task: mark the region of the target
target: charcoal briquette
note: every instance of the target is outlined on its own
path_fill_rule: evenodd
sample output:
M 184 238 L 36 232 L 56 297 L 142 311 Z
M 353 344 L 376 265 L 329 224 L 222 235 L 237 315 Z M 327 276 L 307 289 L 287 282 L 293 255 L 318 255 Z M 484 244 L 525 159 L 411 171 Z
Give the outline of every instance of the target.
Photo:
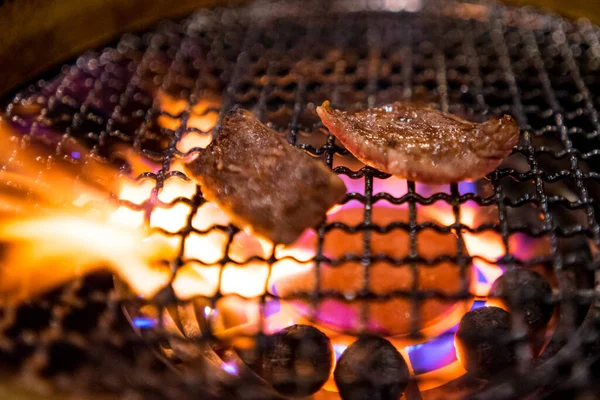
M 484 379 L 488 379 L 511 367 L 514 362 L 514 354 L 509 341 L 511 330 L 510 317 L 509 313 L 499 307 L 482 307 L 468 312 L 463 316 L 455 337 L 455 344 L 458 357 L 465 369 L 472 375 Z
M 347 348 L 338 361 L 334 374 L 334 379 L 343 400 L 398 400 L 409 382 L 409 369 L 403 357 L 390 342 L 382 338 L 374 336 L 363 336 Z
M 260 375 L 266 380 L 280 393 L 291 396 L 306 396 L 314 393 L 321 388 L 329 378 L 333 364 L 333 351 L 329 338 L 323 333 L 314 327 L 306 325 L 292 325 L 266 338 L 265 345 L 261 359 Z
M 490 298 L 494 297 L 503 302 L 507 311 L 519 310 L 530 329 L 534 330 L 541 330 L 548 324 L 553 312 L 553 306 L 548 300 L 552 294 L 552 290 L 549 284 L 541 275 L 534 271 L 525 269 L 514 269 L 508 271 L 498 278 L 493 284 L 489 294 Z

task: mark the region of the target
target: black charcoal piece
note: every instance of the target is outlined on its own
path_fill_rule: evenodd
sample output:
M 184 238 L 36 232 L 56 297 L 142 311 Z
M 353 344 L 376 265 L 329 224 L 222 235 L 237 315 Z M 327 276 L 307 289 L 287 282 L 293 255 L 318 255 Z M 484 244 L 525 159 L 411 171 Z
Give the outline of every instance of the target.
M 344 351 L 337 364 L 334 374 L 336 384 L 343 400 L 398 400 L 409 382 L 409 369 L 401 355 L 390 342 L 382 338 L 374 336 L 363 336 Z
M 456 334 L 455 341 L 458 356 L 465 369 L 471 374 L 479 378 L 488 379 L 512 366 L 514 361 L 514 355 L 509 340 L 511 329 L 509 312 L 497 307 L 483 307 L 468 312 L 463 316 Z
M 514 269 L 507 272 L 501 276 L 493 283 L 489 296 L 497 298 L 503 302 L 508 310 L 519 310 L 524 317 L 525 321 L 530 328 L 534 330 L 539 330 L 544 328 L 551 318 L 553 311 L 553 305 L 547 301 L 552 296 L 552 290 L 548 282 L 540 275 L 534 271 L 523 269 Z
M 280 393 L 291 396 L 306 396 L 314 393 L 321 388 L 328 379 L 333 365 L 333 352 L 329 338 L 317 329 L 307 325 L 293 325 L 267 337 L 263 354 L 260 375 L 266 380 Z

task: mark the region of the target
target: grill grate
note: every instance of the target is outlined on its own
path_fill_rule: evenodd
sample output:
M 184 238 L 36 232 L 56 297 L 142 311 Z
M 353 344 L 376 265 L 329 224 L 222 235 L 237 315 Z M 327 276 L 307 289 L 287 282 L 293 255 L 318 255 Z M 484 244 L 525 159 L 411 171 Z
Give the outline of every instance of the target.
M 142 212 L 148 231 L 180 239 L 176 257 L 166 260 L 173 271 L 191 263 L 203 267 L 248 264 L 228 254 L 240 231 L 232 225 L 195 226 L 195 215 L 206 204 L 199 189 L 189 196 L 164 201 L 160 195 L 170 180 L 189 180 L 172 165 L 198 151 L 182 151 L 180 144 L 187 134 L 211 135 L 197 121 L 237 105 L 253 110 L 257 117 L 286 135 L 290 143 L 319 158 L 350 183 L 346 203 L 360 204 L 364 215 L 359 225 L 327 221 L 316 228 L 314 289 L 283 298 L 309 300 L 313 306 L 328 299 L 346 300 L 346 293 L 322 288 L 322 268 L 353 262 L 362 265 L 362 286 L 355 295 L 356 300 L 383 301 L 398 298 L 411 301 L 411 334 L 417 338 L 423 326 L 419 312 L 426 299 L 456 300 L 469 298 L 468 268 L 474 260 L 508 268 L 544 266 L 552 270 L 557 283 L 552 300 L 562 306 L 555 336 L 538 363 L 531 363 L 522 327 L 515 323 L 513 339 L 519 343 L 517 375 L 479 391 L 478 398 L 509 398 L 534 390 L 566 388 L 583 391 L 594 389 L 596 350 L 595 307 L 581 327 L 582 314 L 596 301 L 593 278 L 598 264 L 593 249 L 600 244 L 600 229 L 596 215 L 600 193 L 598 99 L 593 94 L 600 92 L 600 29 L 586 21 L 571 22 L 528 9 L 516 9 L 485 3 L 386 0 L 375 2 L 328 2 L 308 5 L 284 2 L 257 3 L 245 8 L 203 10 L 181 22 L 165 22 L 148 33 L 124 35 L 117 43 L 86 53 L 51 77 L 30 85 L 5 102 L 5 120 L 25 134 L 25 145 L 42 137 L 53 149 L 52 163 L 67 161 L 85 172 L 90 164 L 107 162 L 118 167 L 118 176 L 154 182 L 148 198 L 139 205 L 110 195 L 120 205 Z M 49 376 L 59 388 L 86 394 L 104 390 L 135 398 L 226 398 L 239 395 L 251 382 L 214 387 L 210 376 L 176 370 L 156 349 L 172 336 L 159 327 L 140 336 L 132 332 L 119 306 L 133 302 L 114 289 L 110 278 L 102 274 L 85 277 L 24 306 L 0 308 L 0 365 L 16 367 L 19 375 L 41 386 L 40 378 Z M 499 170 L 473 185 L 456 184 L 433 188 L 407 181 L 405 192 L 385 184 L 394 178 L 358 163 L 321 127 L 313 107 L 328 99 L 335 108 L 354 109 L 382 104 L 401 98 L 434 102 L 442 109 L 479 121 L 506 112 L 516 117 L 523 131 L 517 149 Z M 411 268 L 412 287 L 383 294 L 370 291 L 372 265 L 381 261 Z M 456 264 L 462 287 L 457 293 L 419 289 L 418 269 L 435 267 L 449 261 Z M 188 237 L 215 234 L 226 234 L 223 258 L 209 261 L 186 256 Z M 499 259 L 466 253 L 464 234 L 499 233 L 504 253 Z M 335 230 L 363 236 L 361 253 L 332 258 L 324 252 L 325 240 Z M 407 257 L 397 258 L 372 251 L 374 235 L 405 231 L 410 241 Z M 457 252 L 432 258 L 423 257 L 418 237 L 426 230 L 444 236 L 455 235 Z M 156 209 L 170 210 L 182 204 L 190 210 L 185 227 L 172 233 L 151 224 Z M 517 235 L 544 241 L 550 250 L 544 254 L 517 255 L 511 239 Z M 382 205 L 408 209 L 407 218 L 383 226 L 373 223 L 373 210 Z M 422 211 L 444 203 L 453 219 L 447 225 L 419 221 Z M 140 171 L 117 151 L 124 144 L 156 163 L 157 168 Z M 472 226 L 461 221 L 466 206 L 475 204 L 491 216 Z M 282 259 L 274 248 L 270 254 L 250 258 L 272 266 Z M 70 150 L 74 138 L 92 150 L 83 156 Z M 279 296 L 272 292 L 259 297 L 262 316 L 268 301 Z M 215 309 L 218 300 L 229 295 L 219 292 L 204 303 Z M 169 297 L 166 290 L 150 302 L 159 302 L 162 312 Z M 365 328 L 370 308 L 362 306 L 360 324 Z M 429 398 L 417 390 L 406 397 Z M 208 99 L 208 106 L 198 109 L 198 104 Z M 208 337 L 193 342 L 205 346 Z

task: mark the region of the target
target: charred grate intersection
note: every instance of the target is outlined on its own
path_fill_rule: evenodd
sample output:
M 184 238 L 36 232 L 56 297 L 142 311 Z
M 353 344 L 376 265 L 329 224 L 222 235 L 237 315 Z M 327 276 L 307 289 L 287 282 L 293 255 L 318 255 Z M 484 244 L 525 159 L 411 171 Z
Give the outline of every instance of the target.
M 517 344 L 515 370 L 498 381 L 483 385 L 466 380 L 428 392 L 408 387 L 406 398 L 444 398 L 443 393 L 461 397 L 473 392 L 477 398 L 509 398 L 533 392 L 596 390 L 598 343 L 595 279 L 600 231 L 597 217 L 600 192 L 600 96 L 600 29 L 587 21 L 574 22 L 528 9 L 510 8 L 493 3 L 387 0 L 374 2 L 337 1 L 312 3 L 260 2 L 245 7 L 202 10 L 180 22 L 165 22 L 145 33 L 124 35 L 118 42 L 87 53 L 4 101 L 4 120 L 31 142 L 42 141 L 52 148 L 51 160 L 39 168 L 69 162 L 85 176 L 89 164 L 99 162 L 116 166 L 115 178 L 153 183 L 148 197 L 138 203 L 122 199 L 117 192 L 108 196 L 117 204 L 141 213 L 148 232 L 178 239 L 178 252 L 165 262 L 174 272 L 190 264 L 206 268 L 265 263 L 270 270 L 283 259 L 314 264 L 314 288 L 283 295 L 271 291 L 251 298 L 258 302 L 262 322 L 270 300 L 305 300 L 313 306 L 328 300 L 347 301 L 347 293 L 323 286 L 322 270 L 356 264 L 362 268 L 353 299 L 372 303 L 403 299 L 411 316 L 409 334 L 418 338 L 422 329 L 421 306 L 426 301 L 456 302 L 472 297 L 468 276 L 472 262 L 510 267 L 541 268 L 554 277 L 552 302 L 561 305 L 555 333 L 541 356 L 532 361 L 527 355 L 523 329 L 515 323 L 511 337 Z M 0 307 L 0 369 L 40 385 L 45 377 L 60 389 L 85 395 L 101 392 L 143 398 L 266 398 L 260 387 L 242 374 L 236 379 L 211 376 L 211 359 L 195 359 L 196 368 L 180 368 L 159 347 L 204 349 L 212 343 L 210 318 L 201 336 L 179 338 L 163 326 L 163 313 L 183 319 L 184 303 L 176 304 L 168 288 L 151 300 L 133 299 L 114 287 L 110 276 L 95 274 L 76 280 L 41 298 L 17 307 Z M 170 181 L 190 181 L 172 165 L 199 152 L 182 144 L 191 134 L 208 140 L 223 112 L 236 105 L 247 109 L 287 137 L 289 142 L 321 160 L 345 180 L 349 190 L 344 203 L 361 209 L 359 223 L 327 220 L 317 227 L 310 260 L 273 251 L 241 259 L 229 254 L 241 232 L 234 226 L 219 222 L 198 228 L 194 218 L 206 204 L 199 187 L 192 193 L 165 201 L 161 195 Z M 335 108 L 351 110 L 380 105 L 401 99 L 423 101 L 477 122 L 506 113 L 518 119 L 522 137 L 512 155 L 489 177 L 474 183 L 431 187 L 397 180 L 359 163 L 322 127 L 314 108 L 329 99 Z M 381 262 L 410 271 L 411 285 L 387 292 L 371 290 L 372 266 Z M 460 290 L 419 289 L 419 269 L 454 263 Z M 158 325 L 141 336 L 132 331 L 121 307 L 141 306 L 157 304 Z M 188 255 L 189 237 L 224 234 L 223 255 L 209 260 Z M 156 226 L 151 218 L 157 209 L 169 210 L 186 206 L 186 224 L 175 231 Z M 497 257 L 471 251 L 464 236 L 481 237 L 488 233 L 498 236 L 501 252 Z M 327 252 L 327 241 L 336 232 L 361 237 L 359 248 L 333 256 Z M 379 251 L 374 241 L 401 231 L 408 239 L 406 252 L 399 256 Z M 454 243 L 455 252 L 432 256 L 419 238 L 428 231 Z M 231 296 L 220 289 L 194 304 L 196 314 L 204 314 L 203 308 L 215 309 L 218 301 Z M 404 217 L 381 225 L 376 214 L 383 204 Z M 122 149 L 131 149 L 151 162 L 134 166 Z M 445 218 L 436 222 L 421 218 L 424 213 L 443 207 Z M 360 307 L 357 326 L 366 327 L 369 319 L 369 307 Z M 543 247 L 544 251 L 520 252 L 524 242 Z M 468 208 L 477 210 L 475 220 L 466 224 L 462 218 Z M 70 148 L 73 139 L 90 150 L 86 155 Z

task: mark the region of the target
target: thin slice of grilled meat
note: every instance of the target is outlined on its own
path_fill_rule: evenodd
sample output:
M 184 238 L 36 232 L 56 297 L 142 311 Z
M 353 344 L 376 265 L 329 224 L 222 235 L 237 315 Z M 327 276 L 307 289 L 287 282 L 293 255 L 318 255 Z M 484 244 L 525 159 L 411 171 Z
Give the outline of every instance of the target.
M 217 132 L 216 139 L 194 160 L 186 166 L 188 172 L 200 186 L 205 197 L 229 214 L 234 224 L 242 228 L 251 227 L 254 232 L 269 239 L 274 243 L 288 244 L 294 241 L 308 228 L 318 225 L 325 217 L 327 211 L 345 198 L 346 190 L 344 182 L 326 166 L 303 151 L 290 145 L 275 131 L 267 127 L 246 110 L 235 108 L 225 115 Z
M 478 179 L 493 171 L 509 154 L 518 141 L 519 127 L 512 117 L 505 115 L 499 119 L 491 119 L 483 123 L 475 123 L 463 120 L 454 115 L 423 106 L 408 103 L 396 102 L 382 107 L 369 109 L 353 114 L 333 109 L 327 100 L 316 110 L 323 123 L 355 157 L 364 163 L 381 171 L 403 178 L 430 184 L 441 184 Z

